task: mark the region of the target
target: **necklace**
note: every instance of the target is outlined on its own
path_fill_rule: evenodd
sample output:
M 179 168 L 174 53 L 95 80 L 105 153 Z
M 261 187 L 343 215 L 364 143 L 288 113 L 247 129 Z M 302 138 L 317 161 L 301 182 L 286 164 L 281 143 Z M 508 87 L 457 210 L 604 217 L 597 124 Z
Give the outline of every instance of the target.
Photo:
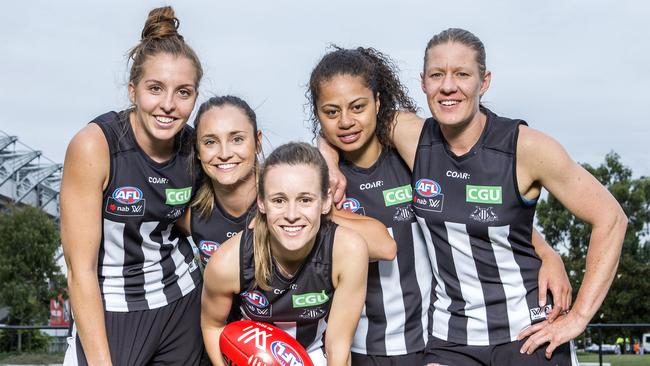
M 274 259 L 273 263 L 274 262 L 278 270 L 284 277 L 289 278 L 293 278 L 298 270 L 299 268 L 292 272 L 289 271 L 282 266 L 278 261 Z

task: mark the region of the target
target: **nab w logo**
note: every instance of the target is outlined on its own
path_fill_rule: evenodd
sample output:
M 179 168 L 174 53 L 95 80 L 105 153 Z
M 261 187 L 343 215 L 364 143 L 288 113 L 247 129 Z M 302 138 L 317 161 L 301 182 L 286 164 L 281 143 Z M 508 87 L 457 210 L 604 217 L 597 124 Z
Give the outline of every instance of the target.
M 265 331 L 258 328 L 254 326 L 249 326 L 243 329 L 244 333 L 239 337 L 238 336 L 237 341 L 246 344 L 252 341 L 256 342 L 255 343 L 255 347 L 259 349 L 265 350 L 267 347 L 267 338 L 271 337 L 272 334 L 269 334 Z
M 530 318 L 533 323 L 547 318 L 547 316 L 552 310 L 552 304 L 548 304 L 543 307 L 530 308 L 529 311 Z

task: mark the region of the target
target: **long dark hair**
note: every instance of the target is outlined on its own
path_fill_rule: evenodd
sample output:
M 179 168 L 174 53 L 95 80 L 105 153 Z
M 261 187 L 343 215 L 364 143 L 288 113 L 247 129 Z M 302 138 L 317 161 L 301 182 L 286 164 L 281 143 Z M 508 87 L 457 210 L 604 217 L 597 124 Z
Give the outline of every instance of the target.
M 311 114 L 312 131 L 316 137 L 320 130 L 320 123 L 318 117 L 318 100 L 320 96 L 320 88 L 323 83 L 339 75 L 348 75 L 360 77 L 368 88 L 372 91 L 374 96 L 379 96 L 380 107 L 377 116 L 377 124 L 375 132 L 382 146 L 391 146 L 389 138 L 390 125 L 397 112 L 401 110 L 405 111 L 416 112 L 417 108 L 415 103 L 408 95 L 408 90 L 399 80 L 398 76 L 399 70 L 393 61 L 387 56 L 373 48 L 366 48 L 360 47 L 353 49 L 346 49 L 333 45 L 334 50 L 326 54 L 319 62 L 312 71 L 306 96 Z

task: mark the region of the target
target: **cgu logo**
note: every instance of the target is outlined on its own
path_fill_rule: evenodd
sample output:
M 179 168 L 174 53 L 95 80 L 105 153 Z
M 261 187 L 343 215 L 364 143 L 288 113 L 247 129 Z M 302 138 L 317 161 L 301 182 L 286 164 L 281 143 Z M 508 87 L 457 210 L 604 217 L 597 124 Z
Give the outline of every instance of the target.
M 292 300 L 293 308 L 299 308 L 320 305 L 327 302 L 329 298 L 325 292 L 325 289 L 320 293 L 309 293 L 294 295 L 292 295 Z
M 359 201 L 356 199 L 352 198 L 348 198 L 342 203 L 342 208 L 349 211 L 354 213 L 354 212 L 358 211 L 361 206 Z
M 304 363 L 298 352 L 289 345 L 281 341 L 276 341 L 271 344 L 271 350 L 274 356 L 279 363 L 283 366 L 303 366 Z
M 141 200 L 143 195 L 141 190 L 135 187 L 120 187 L 115 190 L 112 195 L 112 198 L 119 202 L 123 204 L 133 204 L 137 203 Z
M 221 244 L 218 243 L 213 241 L 206 240 L 202 240 L 199 245 L 201 251 L 205 254 L 211 256 Z
M 257 308 L 261 308 L 260 309 L 268 307 L 269 303 L 266 297 L 261 293 L 257 291 L 253 291 L 251 292 L 245 291 L 241 296 L 249 303 Z
M 441 189 L 440 185 L 436 182 L 430 179 L 422 178 L 417 181 L 415 187 L 416 191 L 423 197 L 435 197 L 441 193 Z
M 466 185 L 466 202 L 482 203 L 491 204 L 502 204 L 502 186 L 484 186 Z

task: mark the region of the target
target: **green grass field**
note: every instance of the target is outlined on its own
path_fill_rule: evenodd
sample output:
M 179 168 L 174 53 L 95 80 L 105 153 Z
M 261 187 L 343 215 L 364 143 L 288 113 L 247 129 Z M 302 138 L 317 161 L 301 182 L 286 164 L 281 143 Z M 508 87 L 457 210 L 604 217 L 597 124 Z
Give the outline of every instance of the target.
M 14 364 L 19 365 L 23 364 L 28 365 L 53 364 L 62 363 L 64 358 L 64 353 L 52 353 L 54 354 L 46 353 L 0 353 L 0 365 L 9 364 Z
M 603 356 L 603 363 L 607 362 L 611 364 L 611 366 L 646 366 L 650 365 L 650 355 L 615 355 L 607 354 Z M 598 362 L 598 353 L 588 353 L 578 352 L 578 358 L 580 362 Z

